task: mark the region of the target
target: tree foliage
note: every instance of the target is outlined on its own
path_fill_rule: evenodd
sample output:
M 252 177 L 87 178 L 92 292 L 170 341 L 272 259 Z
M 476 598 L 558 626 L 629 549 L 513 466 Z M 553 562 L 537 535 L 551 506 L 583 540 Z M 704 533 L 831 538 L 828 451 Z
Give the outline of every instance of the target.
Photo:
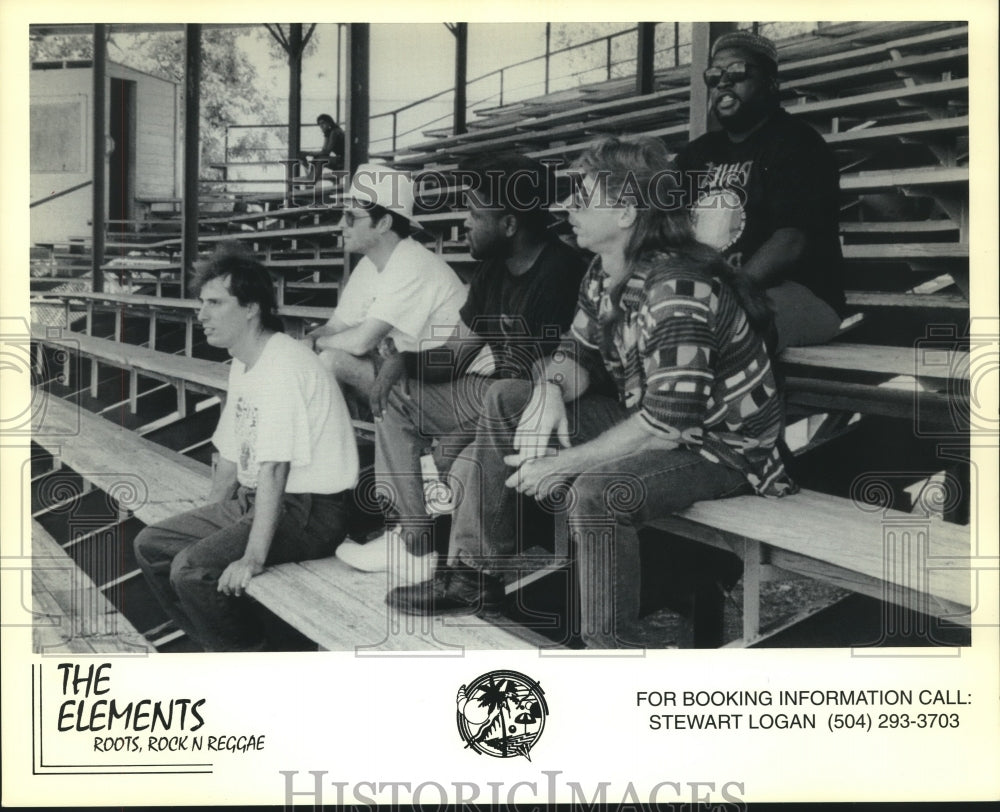
M 576 48 L 552 57 L 553 89 L 568 87 L 634 75 L 637 35 L 633 32 L 611 39 L 610 62 L 607 42 L 602 41 Z M 659 22 L 655 32 L 655 65 L 657 69 L 690 63 L 691 23 L 679 23 L 676 30 L 673 22 Z M 566 48 L 635 28 L 636 23 L 557 23 L 552 25 L 552 51 Z M 749 29 L 756 25 L 759 33 L 776 40 L 810 32 L 818 27 L 820 22 L 737 22 L 740 29 Z
M 225 125 L 237 123 L 272 123 L 283 120 L 275 99 L 263 89 L 257 67 L 238 44 L 239 29 L 207 28 L 201 32 L 202 65 L 200 87 L 200 134 L 202 167 L 225 159 Z M 183 92 L 185 57 L 184 33 L 171 31 L 152 33 L 112 33 L 108 43 L 108 60 L 179 83 Z M 91 59 L 93 54 L 92 39 L 88 34 L 39 38 L 30 42 L 29 53 L 32 61 L 53 60 Z M 258 130 L 234 130 L 229 138 L 229 158 L 246 156 L 269 144 L 269 134 Z
M 552 51 L 579 46 L 552 57 L 553 88 L 569 87 L 601 81 L 609 77 L 608 54 L 607 44 L 604 40 L 585 45 L 584 43 L 635 27 L 634 23 L 604 23 L 592 22 L 553 23 L 551 45 Z M 634 62 L 630 66 L 628 56 L 630 50 L 634 61 L 635 34 L 616 37 L 611 40 L 611 50 L 610 79 L 634 73 Z
M 276 24 L 266 24 L 257 30 L 257 34 L 267 45 L 272 59 L 281 62 L 287 62 L 288 56 L 286 45 L 289 35 L 289 24 L 274 23 Z M 315 54 L 319 46 L 319 40 L 317 24 L 303 24 L 303 36 L 304 46 L 302 56 L 304 58 Z

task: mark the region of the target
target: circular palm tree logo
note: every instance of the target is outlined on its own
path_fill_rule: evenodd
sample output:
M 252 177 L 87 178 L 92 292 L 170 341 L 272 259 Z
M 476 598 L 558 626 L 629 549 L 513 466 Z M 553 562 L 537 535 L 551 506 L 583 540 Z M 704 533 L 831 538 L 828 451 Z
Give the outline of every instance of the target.
M 516 671 L 499 670 L 489 672 L 460 687 L 457 697 L 457 721 L 459 732 L 466 745 L 479 753 L 501 758 L 522 756 L 530 761 L 530 751 L 542 734 L 548 710 L 543 691 L 534 680 Z

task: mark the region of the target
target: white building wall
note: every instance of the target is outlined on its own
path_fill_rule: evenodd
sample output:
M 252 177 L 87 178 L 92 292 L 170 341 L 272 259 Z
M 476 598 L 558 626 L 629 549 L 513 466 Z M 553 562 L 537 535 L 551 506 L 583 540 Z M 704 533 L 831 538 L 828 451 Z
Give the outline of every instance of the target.
M 136 81 L 135 106 L 135 197 L 172 197 L 178 195 L 178 145 L 181 139 L 177 126 L 177 86 L 173 83 L 109 62 L 107 70 L 109 80 L 107 92 L 110 98 L 110 78 Z M 79 106 L 79 115 L 73 117 L 77 133 L 42 134 L 43 141 L 31 144 L 34 151 L 40 143 L 74 143 L 74 149 L 62 166 L 54 152 L 46 157 L 46 167 L 37 170 L 34 160 L 30 182 L 30 201 L 34 202 L 68 188 L 92 179 L 91 153 L 92 75 L 90 67 L 46 70 L 31 70 L 30 75 L 30 96 L 32 108 L 47 107 L 49 111 L 64 110 L 74 104 Z M 92 187 L 88 185 L 81 189 L 31 209 L 31 243 L 65 242 L 69 237 L 90 236 Z M 107 172 L 107 162 L 102 169 Z
M 160 197 L 176 195 L 176 154 L 175 143 L 179 141 L 179 132 L 175 130 L 175 117 L 177 86 L 173 83 L 119 65 L 109 64 L 107 72 L 109 77 L 136 82 L 136 186 L 135 193 L 137 197 Z
M 32 106 L 51 107 L 75 103 L 80 104 L 80 115 L 74 118 L 77 131 L 71 136 L 79 144 L 80 154 L 75 149 L 73 155 L 53 156 L 53 162 L 63 158 L 68 166 L 75 167 L 75 171 L 53 168 L 47 171 L 31 171 L 29 200 L 33 203 L 65 189 L 92 179 L 91 132 L 91 72 L 89 69 L 30 71 L 30 97 Z M 93 187 L 89 186 L 31 209 L 30 228 L 32 243 L 62 241 L 71 236 L 87 235 Z M 31 145 L 33 150 L 39 149 L 37 142 Z

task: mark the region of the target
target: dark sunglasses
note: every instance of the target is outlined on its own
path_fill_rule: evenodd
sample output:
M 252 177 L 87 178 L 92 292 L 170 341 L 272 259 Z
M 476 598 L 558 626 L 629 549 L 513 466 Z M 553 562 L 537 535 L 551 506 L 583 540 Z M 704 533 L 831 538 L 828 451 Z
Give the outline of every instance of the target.
M 744 81 L 748 78 L 751 66 L 745 62 L 734 62 L 725 68 L 717 67 L 710 67 L 703 72 L 703 78 L 707 87 L 714 88 L 727 76 L 732 83 Z

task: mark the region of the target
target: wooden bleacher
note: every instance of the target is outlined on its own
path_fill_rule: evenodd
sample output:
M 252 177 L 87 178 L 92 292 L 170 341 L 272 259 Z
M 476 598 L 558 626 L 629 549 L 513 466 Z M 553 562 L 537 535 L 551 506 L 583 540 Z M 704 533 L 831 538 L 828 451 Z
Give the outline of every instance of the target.
M 967 158 L 968 106 L 967 28 L 959 24 L 825 25 L 821 33 L 778 43 L 785 109 L 816 127 L 837 154 L 843 171 L 841 185 L 845 263 L 848 269 L 848 305 L 869 316 L 862 324 L 863 340 L 850 335 L 829 347 L 789 350 L 782 359 L 789 406 L 797 410 L 858 413 L 878 418 L 930 421 L 947 433 L 962 431 L 955 415 L 967 407 L 961 395 L 968 383 L 967 356 L 959 349 L 942 354 L 943 366 L 925 362 L 913 348 L 933 319 L 961 319 L 968 311 Z M 630 78 L 603 84 L 590 98 L 584 90 L 564 92 L 550 105 L 546 96 L 518 104 L 513 117 L 494 117 L 471 133 L 425 141 L 395 156 L 398 164 L 418 171 L 423 166 L 443 167 L 481 149 L 517 148 L 537 158 L 571 159 L 599 136 L 643 134 L 661 138 L 674 151 L 687 141 L 686 87 L 667 70 L 658 75 L 658 89 L 643 107 L 629 91 Z M 843 498 L 811 492 L 777 502 L 754 499 L 698 505 L 672 528 L 694 538 L 755 545 L 755 556 L 763 555 L 770 537 L 779 549 L 774 555 L 793 561 L 790 568 L 849 587 L 869 582 L 868 593 L 884 599 L 893 590 L 882 577 L 881 546 L 865 555 L 859 546 L 878 539 L 880 524 L 866 525 L 859 508 Z M 744 641 L 759 638 L 756 609 L 759 586 L 751 556 L 745 581 Z M 959 567 L 968 550 L 968 529 L 945 522 L 936 533 L 953 555 L 949 565 Z M 912 314 L 911 333 L 879 333 L 879 313 L 890 307 L 896 324 L 900 313 Z M 968 592 L 957 589 L 943 596 L 938 615 L 968 608 Z M 852 531 L 841 536 L 808 519 L 814 507 Z M 968 586 L 969 572 L 952 571 L 949 589 Z M 808 557 L 801 544 L 817 537 L 816 562 L 800 563 Z M 758 526 L 762 534 L 747 541 L 734 533 Z M 925 609 L 930 595 L 911 597 Z M 725 514 L 731 507 L 737 520 L 727 526 Z
M 32 628 L 33 650 L 41 654 L 148 654 L 155 649 L 113 605 L 94 582 L 81 571 L 67 553 L 39 523 L 33 520 L 31 532 L 32 554 L 32 608 L 34 619 Z
M 138 409 L 138 377 L 142 375 L 161 380 L 175 387 L 177 394 L 177 411 L 180 418 L 187 414 L 186 395 L 188 389 L 213 395 L 226 391 L 229 371 L 224 364 L 191 357 L 160 352 L 148 348 L 75 333 L 69 333 L 32 327 L 32 339 L 34 343 L 63 349 L 66 359 L 62 368 L 65 385 L 72 385 L 69 354 L 75 353 L 92 360 L 90 380 L 91 395 L 97 397 L 98 362 L 110 365 L 127 372 L 129 381 L 128 390 L 129 409 L 134 415 Z
M 253 580 L 249 594 L 280 617 L 297 619 L 302 630 L 324 649 L 375 653 L 380 650 L 460 652 L 465 649 L 536 648 L 543 640 L 524 629 L 511 629 L 474 617 L 422 624 L 400 615 L 385 604 L 385 577 L 358 573 L 332 557 L 327 559 L 273 567 Z M 63 465 L 86 478 L 93 472 L 115 471 L 115 475 L 145 483 L 144 491 L 126 505 L 128 512 L 149 525 L 203 504 L 210 482 L 209 469 L 113 423 L 48 394 L 36 414 L 35 440 Z M 39 544 L 38 558 L 50 558 L 64 577 L 67 571 L 64 551 L 40 526 L 34 536 Z M 82 648 L 109 644 L 107 633 L 95 634 L 88 625 L 69 638 Z M 123 617 L 117 616 L 118 636 L 143 647 L 142 639 Z M 40 593 L 66 591 L 56 586 L 46 586 Z M 50 615 L 51 604 L 46 602 L 40 605 Z M 138 570 L 125 575 L 139 577 Z
M 149 347 L 52 328 L 32 325 L 31 340 L 38 347 L 48 347 L 62 351 L 62 385 L 72 387 L 72 355 L 91 360 L 89 383 L 91 397 L 97 397 L 100 363 L 120 370 L 128 376 L 127 402 L 130 413 L 137 414 L 139 399 L 139 377 L 143 376 L 162 381 L 173 387 L 176 393 L 176 416 L 181 419 L 187 415 L 187 393 L 193 391 L 211 396 L 222 395 L 227 391 L 229 371 L 227 364 L 183 355 L 158 351 Z M 366 438 L 374 435 L 374 424 L 356 418 L 352 423 L 356 433 Z M 287 308 L 301 317 L 316 313 L 317 308 Z
M 62 324 L 72 325 L 76 307 L 83 306 L 86 320 L 85 332 L 90 336 L 95 309 L 107 309 L 115 314 L 114 335 L 122 335 L 122 319 L 127 314 L 132 317 L 148 319 L 148 346 L 155 350 L 158 319 L 165 317 L 184 323 L 185 335 L 185 353 L 189 357 L 192 353 L 195 318 L 200 306 L 199 300 L 137 294 L 70 290 L 66 291 L 54 291 L 34 296 L 31 303 L 39 305 L 57 305 L 65 313 Z M 304 330 L 303 324 L 326 321 L 333 312 L 333 307 L 279 304 L 278 313 L 288 324 L 292 336 L 301 335 Z
M 743 637 L 729 645 L 750 645 L 762 636 L 760 621 L 760 587 L 767 574 L 766 565 L 794 574 L 819 579 L 891 604 L 966 626 L 970 624 L 970 528 L 922 515 L 893 510 L 864 510 L 853 500 L 807 491 L 779 500 L 767 500 L 752 496 L 698 503 L 680 514 L 655 521 L 651 526 L 737 553 L 743 560 Z
M 969 373 L 968 353 L 956 349 L 920 350 L 904 347 L 841 343 L 786 349 L 780 359 L 782 371 L 792 377 L 787 385 L 789 394 L 794 397 L 798 385 L 811 392 L 810 379 L 831 382 L 830 371 L 847 371 L 875 377 L 875 382 L 861 385 L 858 391 L 865 391 L 864 397 L 858 396 L 852 408 L 864 413 L 872 402 L 886 396 L 883 387 L 889 385 L 900 391 L 922 392 L 929 400 L 939 398 L 943 407 L 951 394 L 935 392 L 957 376 L 967 381 Z M 143 346 L 35 325 L 32 329 L 32 340 L 35 344 L 65 350 L 63 365 L 64 384 L 71 385 L 68 372 L 72 367 L 69 355 L 74 353 L 126 371 L 129 375 L 130 411 L 136 412 L 137 376 L 144 375 L 169 383 L 177 388 L 179 415 L 184 416 L 184 394 L 188 389 L 209 394 L 222 394 L 228 385 L 228 369 L 224 363 L 162 352 Z M 91 371 L 91 389 L 96 390 L 96 364 Z M 370 424 L 359 423 L 360 428 L 370 429 Z M 314 309 L 300 308 L 312 313 Z
M 842 23 L 779 42 L 783 104 L 821 132 L 840 160 L 842 226 L 849 306 L 865 317 L 857 331 L 826 347 L 791 350 L 782 358 L 789 406 L 807 413 L 843 412 L 912 422 L 916 413 L 948 434 L 955 434 L 955 411 L 968 410 L 968 358 L 961 341 L 929 364 L 914 347 L 929 323 L 958 321 L 960 329 L 968 313 L 968 102 L 967 27 L 951 23 Z M 745 567 L 743 643 L 759 639 L 759 598 L 765 563 L 941 617 L 967 621 L 969 573 L 961 568 L 968 551 L 968 527 L 893 511 L 869 515 L 843 497 L 809 491 L 784 500 L 739 499 L 700 504 L 660 525 L 697 540 L 741 552 Z M 391 156 L 399 168 L 440 173 L 445 189 L 433 193 L 447 205 L 421 217 L 434 247 L 451 261 L 469 262 L 456 233 L 464 214 L 457 188 L 447 180 L 460 159 L 489 149 L 517 148 L 535 157 L 571 159 L 602 134 L 653 134 L 675 151 L 687 141 L 689 70 L 683 66 L 656 72 L 657 92 L 637 98 L 632 78 L 599 83 L 480 112 L 482 121 L 470 121 L 469 133 L 427 132 L 427 140 Z M 310 296 L 341 283 L 344 265 L 328 255 L 337 250 L 339 225 L 309 215 L 307 205 L 282 208 L 283 195 L 259 196 L 261 212 L 204 216 L 200 240 L 205 247 L 233 237 L 251 246 L 282 279 L 291 270 L 282 290 L 296 295 L 281 311 L 290 318 L 321 318 Z M 384 606 L 385 578 L 375 577 L 334 598 L 342 574 L 334 561 L 278 567 L 253 582 L 254 594 L 324 647 L 338 647 L 338 630 L 310 615 L 311 601 L 327 601 L 325 612 L 360 601 Z M 883 528 L 909 523 L 930 529 L 930 581 L 914 586 L 910 576 L 883 573 Z M 173 263 L 180 243 L 174 236 L 152 235 L 112 243 L 116 251 L 161 255 L 150 262 Z M 171 312 L 171 303 L 77 295 L 75 300 L 164 315 Z M 87 345 L 113 366 L 128 362 L 129 349 Z M 378 637 L 388 626 L 380 621 L 365 627 L 364 638 Z M 67 250 L 78 267 L 86 241 L 76 241 Z M 385 646 L 407 648 L 406 640 L 394 639 Z M 117 260 L 126 272 L 132 256 Z
M 862 594 L 872 594 L 879 581 L 871 567 L 882 560 L 873 554 L 861 555 L 845 539 L 865 539 L 864 527 L 870 532 L 880 527 L 848 500 L 812 493 L 775 502 L 749 497 L 740 509 L 763 511 L 763 517 L 751 525 L 758 531 L 754 538 L 739 537 L 744 547 L 752 541 L 759 549 L 746 557 L 748 572 L 744 587 L 744 643 L 759 638 L 759 576 L 760 550 L 773 548 L 787 571 L 819 577 L 839 585 L 850 585 L 853 577 L 866 586 Z M 328 618 L 345 616 L 342 602 L 367 604 L 385 594 L 386 580 L 384 575 L 360 576 L 350 582 L 350 589 L 333 588 L 351 573 L 341 563 L 331 559 L 320 562 L 281 565 L 254 582 L 251 594 L 280 617 L 328 649 L 344 645 L 340 630 L 331 629 Z M 857 345 L 789 349 L 783 359 L 787 367 L 857 371 L 861 367 L 879 377 L 911 376 L 915 382 L 928 379 L 940 382 L 968 366 L 967 354 L 953 351 L 934 356 L 929 364 L 911 349 Z M 142 373 L 177 384 L 180 399 L 185 381 L 210 392 L 225 391 L 226 373 L 223 365 L 86 336 L 56 337 L 35 331 L 38 343 L 73 350 L 129 370 L 130 382 Z M 809 395 L 818 384 L 823 395 L 819 405 L 879 414 L 891 408 L 890 417 L 912 415 L 914 390 L 897 388 L 890 397 L 878 389 L 885 384 L 840 383 L 832 393 L 822 391 L 829 381 L 822 378 L 788 378 L 789 402 L 810 405 Z M 118 430 L 113 440 L 104 424 L 88 424 L 82 435 L 94 444 L 86 451 L 75 448 L 71 467 L 82 461 L 83 470 L 106 470 L 98 461 L 99 449 L 118 448 L 131 433 Z M 837 521 L 813 526 L 800 548 L 792 549 L 770 536 L 768 527 L 797 528 L 802 517 L 812 515 L 818 504 L 826 507 L 816 515 Z M 387 630 L 385 617 L 358 621 L 365 639 L 382 641 L 387 648 L 416 646 L 412 628 L 385 639 L 370 637 L 377 630 Z M 723 503 L 706 503 L 680 515 L 681 520 L 696 517 L 695 524 L 721 528 L 710 520 L 714 515 L 731 516 L 733 508 Z M 802 546 L 823 538 L 822 529 L 837 535 L 828 548 L 842 553 L 841 558 L 817 550 L 802 563 Z M 919 597 L 923 611 L 928 611 L 927 599 L 942 597 L 935 592 L 913 594 L 912 590 L 895 590 L 908 607 Z M 951 556 L 966 529 L 951 525 L 937 531 L 935 538 L 947 537 Z M 954 614 L 954 584 L 951 580 L 945 605 L 949 617 Z M 947 394 L 935 405 L 945 413 L 952 407 Z M 61 425 L 67 421 L 66 406 L 56 406 Z M 431 639 L 452 643 L 457 638 L 440 633 Z M 670 519 L 653 525 L 665 529 L 677 529 Z M 293 590 L 285 588 L 290 578 L 302 588 Z M 473 621 L 474 627 L 484 634 L 482 621 Z M 132 398 L 137 389 L 133 382 L 129 388 Z M 924 412 L 930 416 L 932 407 L 925 403 Z

